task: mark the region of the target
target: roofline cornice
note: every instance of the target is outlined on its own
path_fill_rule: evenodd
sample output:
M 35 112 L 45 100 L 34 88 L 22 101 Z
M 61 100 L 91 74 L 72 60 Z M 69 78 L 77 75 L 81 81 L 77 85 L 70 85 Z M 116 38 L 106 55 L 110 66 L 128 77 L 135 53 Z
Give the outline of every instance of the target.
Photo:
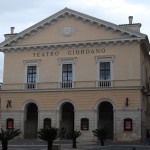
M 15 36 L 1 43 L 0 42 L 0 46 L 2 46 L 11 45 L 11 44 L 23 39 L 27 36 L 29 36 L 36 32 L 37 32 L 42 29 L 51 24 L 52 24 L 58 20 L 64 18 L 66 15 L 74 17 L 78 19 L 82 19 L 83 21 L 90 22 L 92 24 L 96 24 L 98 28 L 99 27 L 104 27 L 108 29 L 111 29 L 117 32 L 118 31 L 122 33 L 123 34 L 127 34 L 131 37 L 144 37 L 147 35 L 137 32 L 133 31 L 115 24 L 102 20 L 88 15 L 75 11 L 67 8 L 64 9 L 54 14 L 47 18 L 32 26 L 19 33 Z
M 40 44 L 30 45 L 26 45 L 12 46 L 0 47 L 0 51 L 2 52 L 19 51 L 26 51 L 42 49 L 46 48 L 49 49 L 67 48 L 74 47 L 80 47 L 95 46 L 112 45 L 122 44 L 134 42 L 140 42 L 145 39 L 143 38 L 125 38 L 121 39 L 111 39 L 103 40 L 83 41 L 64 42 L 56 43 L 48 43 Z

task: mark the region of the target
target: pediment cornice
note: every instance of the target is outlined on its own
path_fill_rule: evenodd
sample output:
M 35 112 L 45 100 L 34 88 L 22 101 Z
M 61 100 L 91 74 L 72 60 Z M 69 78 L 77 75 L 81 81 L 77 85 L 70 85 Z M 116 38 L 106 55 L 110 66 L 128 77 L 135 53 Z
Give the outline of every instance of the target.
M 8 46 L 1 48 L 0 49 L 0 50 L 4 52 L 21 51 L 32 51 L 44 49 L 60 49 L 67 48 L 65 49 L 70 48 L 87 47 L 104 46 L 114 45 L 129 44 L 135 42 L 141 42 L 145 39 L 141 38 L 128 38 L 124 39 L 118 39 L 106 40 L 84 41 L 69 42 L 59 43 L 51 43 L 43 44 L 29 45 L 13 46 Z
M 19 33 L 13 37 L 1 43 L 0 42 L 0 47 L 8 46 L 12 46 L 14 45 L 21 40 L 28 37 L 37 32 L 58 21 L 66 17 L 66 16 L 73 17 L 82 21 L 92 24 L 96 25 L 98 28 L 103 27 L 107 29 L 113 30 L 115 32 L 121 32 L 121 34 L 125 34 L 129 36 L 130 37 L 146 37 L 146 35 L 138 32 L 134 31 L 128 29 L 112 23 L 96 18 L 93 17 L 76 11 L 66 8 L 62 10 L 49 17 L 34 25 L 23 31 Z

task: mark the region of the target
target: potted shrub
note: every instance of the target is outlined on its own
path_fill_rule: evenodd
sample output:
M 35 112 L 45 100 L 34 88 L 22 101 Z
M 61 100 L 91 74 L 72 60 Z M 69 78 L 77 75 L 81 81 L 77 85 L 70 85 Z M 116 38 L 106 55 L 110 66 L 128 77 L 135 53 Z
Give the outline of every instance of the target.
M 76 139 L 80 136 L 81 136 L 82 133 L 80 131 L 74 130 L 76 131 L 72 131 L 70 134 L 71 139 L 72 137 L 72 148 L 77 148 L 76 141 Z
M 39 130 L 41 131 L 38 131 L 38 137 L 42 140 L 47 141 L 48 146 L 47 150 L 52 150 L 53 145 L 53 141 L 59 137 L 61 135 L 62 131 L 60 129 L 56 128 L 52 128 L 54 127 L 50 128 L 44 128 Z
M 5 130 L 1 129 L 0 136 L 0 140 L 2 143 L 2 150 L 8 150 L 8 141 L 19 135 L 21 133 L 19 129 L 14 130 L 16 129 L 8 129 L 4 131 Z
M 106 141 L 106 129 L 104 128 L 100 128 L 102 129 L 96 129 L 92 131 L 94 135 L 95 136 L 99 138 L 97 139 L 99 139 L 102 146 L 104 146 L 104 141 Z

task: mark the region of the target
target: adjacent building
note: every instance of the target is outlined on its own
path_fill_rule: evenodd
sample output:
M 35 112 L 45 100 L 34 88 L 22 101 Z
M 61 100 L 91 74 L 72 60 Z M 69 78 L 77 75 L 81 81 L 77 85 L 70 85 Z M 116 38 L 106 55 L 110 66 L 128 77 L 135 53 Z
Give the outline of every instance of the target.
M 129 24 L 118 25 L 66 8 L 19 33 L 14 33 L 14 28 L 11 28 L 11 33 L 5 35 L 6 40 L 0 44 L 0 51 L 4 53 L 4 77 L 1 92 L 1 105 L 0 124 L 1 128 L 17 128 L 21 129 L 21 134 L 20 138 L 37 138 L 37 131 L 41 128 L 52 127 L 57 127 L 66 130 L 66 134 L 61 138 L 69 138 L 69 132 L 73 130 L 80 130 L 82 133 L 81 140 L 93 140 L 97 139 L 93 135 L 92 130 L 98 128 L 106 127 L 108 134 L 108 138 L 117 141 L 131 141 L 145 139 L 146 130 L 150 128 L 150 121 L 149 117 L 150 113 L 149 90 L 150 72 L 150 60 L 149 53 L 150 49 L 148 36 L 140 32 L 141 23 L 137 23 L 133 24 L 133 17 L 129 16 Z

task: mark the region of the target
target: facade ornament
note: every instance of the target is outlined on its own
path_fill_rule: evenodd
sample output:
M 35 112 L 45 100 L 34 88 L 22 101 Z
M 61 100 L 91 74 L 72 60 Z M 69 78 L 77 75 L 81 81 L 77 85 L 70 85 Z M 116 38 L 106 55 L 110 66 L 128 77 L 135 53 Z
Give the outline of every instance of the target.
M 63 29 L 64 36 L 71 36 L 72 34 L 72 27 L 70 26 L 65 26 Z

